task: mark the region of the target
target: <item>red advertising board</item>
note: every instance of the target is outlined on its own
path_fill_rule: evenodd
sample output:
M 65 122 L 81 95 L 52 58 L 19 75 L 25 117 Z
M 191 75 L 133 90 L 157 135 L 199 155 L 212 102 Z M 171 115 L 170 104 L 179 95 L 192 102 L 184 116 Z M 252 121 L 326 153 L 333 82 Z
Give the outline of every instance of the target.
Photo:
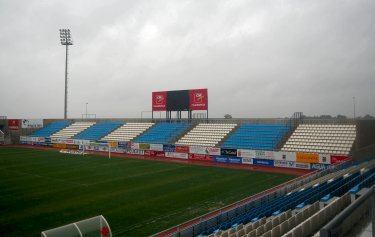
M 19 130 L 20 126 L 20 120 L 18 119 L 9 119 L 8 122 L 8 129 L 11 130 Z
M 197 154 L 189 154 L 188 159 L 199 160 L 211 161 L 213 160 L 213 156 L 209 155 Z
M 351 158 L 348 156 L 341 156 L 331 155 L 331 164 L 335 164 L 340 162 L 342 161 Z
M 157 152 L 158 151 L 146 150 L 144 152 L 145 157 L 146 156 L 156 156 Z
M 152 110 L 155 111 L 166 111 L 167 97 L 167 92 L 165 91 L 161 92 L 152 92 Z
M 208 93 L 207 89 L 195 89 L 189 91 L 190 96 L 190 110 L 207 110 L 208 108 Z
M 189 153 L 189 146 L 176 145 L 176 152 L 183 153 Z

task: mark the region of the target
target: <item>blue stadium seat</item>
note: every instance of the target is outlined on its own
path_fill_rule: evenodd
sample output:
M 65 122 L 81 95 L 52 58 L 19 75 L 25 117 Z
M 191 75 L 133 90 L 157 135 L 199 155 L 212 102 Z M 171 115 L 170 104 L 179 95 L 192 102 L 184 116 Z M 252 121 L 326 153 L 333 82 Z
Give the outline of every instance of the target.
M 271 150 L 275 149 L 285 135 L 290 129 L 289 124 L 242 124 L 221 146 L 223 148 L 246 149 L 265 150 Z
M 42 128 L 39 130 L 30 135 L 32 137 L 48 137 L 66 127 L 70 125 L 71 123 L 66 121 L 62 121 L 60 122 L 55 122 L 51 124 L 46 127 Z
M 74 139 L 91 140 L 98 140 L 103 137 L 110 133 L 114 130 L 121 126 L 124 123 L 118 122 L 100 122 L 102 123 L 97 123 L 91 127 L 85 130 L 73 137 Z
M 183 134 L 187 129 L 191 127 L 191 124 L 187 123 L 158 123 L 153 127 L 151 128 L 138 138 L 133 141 L 141 143 L 147 143 L 166 144 L 170 143 L 179 136 Z

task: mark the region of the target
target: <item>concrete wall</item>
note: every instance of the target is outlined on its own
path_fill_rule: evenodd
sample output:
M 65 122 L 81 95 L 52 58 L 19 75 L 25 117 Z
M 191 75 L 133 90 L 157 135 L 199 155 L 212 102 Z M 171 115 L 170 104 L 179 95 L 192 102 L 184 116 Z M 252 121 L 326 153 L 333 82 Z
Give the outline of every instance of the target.
M 357 120 L 357 137 L 355 147 L 354 145 L 355 150 L 356 150 L 375 144 L 375 119 L 371 119 L 369 120 Z

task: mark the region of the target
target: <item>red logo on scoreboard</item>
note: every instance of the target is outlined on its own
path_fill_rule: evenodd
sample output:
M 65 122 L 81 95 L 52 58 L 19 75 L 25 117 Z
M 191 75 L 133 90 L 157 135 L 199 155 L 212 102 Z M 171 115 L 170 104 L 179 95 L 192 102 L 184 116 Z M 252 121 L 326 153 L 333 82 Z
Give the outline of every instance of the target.
M 194 90 L 190 90 L 190 110 L 207 110 L 208 108 L 208 94 L 207 89 L 196 89 Z
M 8 122 L 8 129 L 11 130 L 19 130 L 20 121 L 17 119 L 9 119 Z
M 167 92 L 153 92 L 152 95 L 152 110 L 155 111 L 165 111 L 166 109 L 166 104 Z

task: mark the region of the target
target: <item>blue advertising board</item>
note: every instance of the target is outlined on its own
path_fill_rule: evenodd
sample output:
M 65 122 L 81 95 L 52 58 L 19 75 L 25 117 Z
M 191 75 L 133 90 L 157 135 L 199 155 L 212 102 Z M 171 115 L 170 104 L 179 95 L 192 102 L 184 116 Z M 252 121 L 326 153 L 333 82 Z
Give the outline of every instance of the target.
M 218 162 L 222 162 L 227 163 L 228 161 L 228 157 L 224 156 L 214 156 L 213 161 Z
M 331 165 L 329 164 L 313 163 L 312 165 L 311 163 L 311 170 L 326 170 L 331 168 Z
M 163 144 L 163 151 L 168 152 L 176 152 L 176 146 L 171 144 Z
M 230 157 L 232 156 L 228 157 L 228 162 L 230 163 L 241 164 L 242 163 L 242 159 L 239 157 Z
M 253 159 L 253 163 L 254 165 L 265 166 L 274 166 L 274 160 L 264 159 L 260 159 L 255 158 Z

